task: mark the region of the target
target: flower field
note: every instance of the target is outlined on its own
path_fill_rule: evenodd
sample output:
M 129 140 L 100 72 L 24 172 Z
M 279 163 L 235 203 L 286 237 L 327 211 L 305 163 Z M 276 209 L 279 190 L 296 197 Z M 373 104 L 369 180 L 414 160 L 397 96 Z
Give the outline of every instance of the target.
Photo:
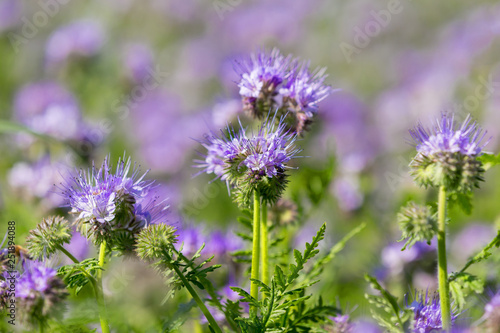
M 164 332 L 311 333 L 500 332 L 500 37 L 500 5 L 493 1 L 475 2 L 387 1 L 265 0 L 161 1 L 118 0 L 78 2 L 67 0 L 0 0 L 0 148 L 0 244 L 0 332 Z

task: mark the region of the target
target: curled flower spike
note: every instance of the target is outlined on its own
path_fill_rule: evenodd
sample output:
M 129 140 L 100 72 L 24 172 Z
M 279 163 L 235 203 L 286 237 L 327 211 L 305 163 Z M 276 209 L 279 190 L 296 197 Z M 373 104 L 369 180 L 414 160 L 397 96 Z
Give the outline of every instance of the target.
M 30 255 L 37 260 L 42 260 L 48 258 L 57 251 L 60 246 L 71 241 L 72 235 L 72 230 L 67 220 L 59 216 L 50 216 L 52 217 L 44 218 L 42 221 L 35 229 L 31 230 L 29 235 L 27 238 L 27 247 Z
M 413 169 L 412 174 L 418 184 L 425 187 L 430 186 L 444 186 L 448 191 L 467 192 L 479 186 L 484 170 L 481 163 L 478 159 L 487 143 L 484 139 L 486 134 L 469 115 L 458 128 L 455 123 L 453 115 L 442 114 L 441 118 L 432 130 L 426 129 L 420 124 L 410 131 L 418 153 L 410 165 Z
M 81 170 L 74 176 L 62 185 L 62 193 L 66 200 L 67 206 L 71 207 L 71 213 L 78 215 L 76 222 L 80 232 L 90 238 L 98 245 L 105 240 L 118 250 L 129 250 L 133 247 L 135 235 L 148 224 L 165 222 L 168 206 L 155 195 L 152 190 L 156 187 L 153 181 L 144 180 L 146 173 L 139 175 L 139 169 L 134 165 L 132 170 L 131 158 L 119 160 L 115 173 L 111 173 L 111 167 L 107 157 L 99 169 L 92 167 L 90 171 Z
M 412 332 L 417 333 L 426 333 L 442 330 L 441 310 L 439 296 L 435 293 L 431 298 L 426 291 L 425 299 L 423 293 L 415 295 L 413 302 L 406 307 L 414 311 L 414 315 L 412 325 Z M 451 317 L 452 326 L 459 314 L 458 315 L 454 310 Z
M 278 93 L 278 86 L 292 73 L 288 70 L 292 59 L 290 55 L 286 57 L 280 54 L 279 50 L 274 48 L 269 55 L 264 52 L 260 52 L 256 54 L 252 54 L 250 58 L 245 61 L 240 62 L 236 62 L 235 70 L 240 75 L 241 79 L 238 85 L 241 93 L 244 109 L 256 118 L 261 118 L 271 109 L 276 108 L 276 102 L 274 98 Z
M 195 160 L 196 166 L 202 168 L 204 172 L 214 174 L 236 189 L 239 202 L 243 205 L 247 205 L 254 191 L 258 191 L 265 202 L 276 202 L 285 188 L 287 181 L 286 169 L 290 167 L 286 165 L 301 150 L 295 147 L 296 134 L 288 130 L 282 118 L 276 123 L 274 117 L 267 119 L 260 127 L 257 133 L 248 133 L 241 125 L 238 133 L 232 128 L 228 126 L 228 135 L 224 137 L 208 136 L 203 144 L 208 150 L 204 160 Z
M 288 128 L 298 134 L 302 134 L 312 122 L 313 117 L 318 111 L 318 103 L 334 91 L 330 86 L 324 84 L 326 77 L 325 68 L 321 68 L 311 71 L 309 62 L 301 62 L 297 59 L 292 59 L 291 55 L 283 56 L 277 49 L 273 49 L 270 54 L 260 52 L 251 55 L 249 59 L 236 63 L 235 69 L 240 77 L 239 86 L 243 104 L 243 109 L 247 111 L 252 117 L 262 119 L 271 110 L 277 109 L 279 114 L 285 117 Z

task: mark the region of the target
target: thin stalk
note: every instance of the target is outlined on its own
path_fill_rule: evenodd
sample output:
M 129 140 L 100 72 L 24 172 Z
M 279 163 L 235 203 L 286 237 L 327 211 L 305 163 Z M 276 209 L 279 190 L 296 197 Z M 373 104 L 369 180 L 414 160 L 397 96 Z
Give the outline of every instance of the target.
M 105 304 L 104 299 L 102 284 L 102 270 L 101 268 L 97 273 L 96 296 L 97 302 L 99 307 L 99 311 L 100 321 L 102 333 L 110 333 L 107 317 L 107 313 Z M 104 267 L 105 259 L 106 245 L 106 241 L 103 241 L 100 246 L 99 257 L 99 266 L 102 268 Z
M 260 250 L 260 214 L 261 216 L 260 207 L 260 197 L 256 190 L 254 193 L 254 201 L 253 224 L 253 243 L 252 252 L 251 275 L 251 279 L 259 279 L 259 272 Z M 252 297 L 258 300 L 258 285 L 252 281 L 250 293 Z M 251 311 L 257 311 L 255 308 Z
M 268 237 L 267 214 L 267 204 L 263 203 L 261 209 L 262 210 L 260 226 L 260 249 L 262 260 L 261 281 L 267 285 L 269 285 L 269 260 Z
M 450 297 L 447 268 L 446 245 L 446 190 L 444 186 L 441 186 L 439 191 L 438 206 L 438 232 L 437 236 L 438 248 L 438 272 L 439 290 L 442 320 L 442 326 L 444 331 L 450 331 L 451 325 L 451 314 Z
M 226 313 L 220 301 L 218 296 L 213 287 L 210 281 L 205 277 L 198 277 L 200 281 L 205 288 L 205 289 L 212 299 L 212 300 L 216 305 L 219 310 L 224 313 L 226 319 L 231 327 L 235 332 L 239 332 L 238 326 L 231 316 Z M 176 255 L 178 255 L 186 264 L 189 268 L 194 268 L 193 262 L 191 261 L 179 251 L 175 250 Z
M 193 298 L 205 316 L 214 332 L 217 333 L 222 333 L 222 331 L 215 320 L 211 314 L 208 310 L 203 302 L 189 282 L 185 277 L 180 270 L 177 265 L 172 265 L 172 267 L 183 283 L 186 288 Z

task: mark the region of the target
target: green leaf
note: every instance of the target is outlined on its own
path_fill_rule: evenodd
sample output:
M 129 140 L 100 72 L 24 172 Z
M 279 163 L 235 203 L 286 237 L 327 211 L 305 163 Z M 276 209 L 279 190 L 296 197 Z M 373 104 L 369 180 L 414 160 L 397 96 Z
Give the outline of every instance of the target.
M 454 300 L 457 307 L 459 311 L 463 310 L 465 305 L 465 298 L 473 292 L 477 294 L 481 294 L 484 289 L 484 281 L 477 277 L 468 273 L 463 272 L 455 274 L 453 280 L 450 284 L 450 289 Z
M 482 162 L 484 170 L 487 170 L 496 165 L 499 165 L 500 163 L 500 154 L 496 155 L 492 154 L 484 154 L 476 158 L 481 162 Z
M 20 132 L 24 133 L 29 134 L 38 138 L 46 141 L 59 142 L 58 140 L 50 136 L 36 132 L 23 125 L 22 124 L 6 120 L 0 120 L 0 133 L 16 133 Z

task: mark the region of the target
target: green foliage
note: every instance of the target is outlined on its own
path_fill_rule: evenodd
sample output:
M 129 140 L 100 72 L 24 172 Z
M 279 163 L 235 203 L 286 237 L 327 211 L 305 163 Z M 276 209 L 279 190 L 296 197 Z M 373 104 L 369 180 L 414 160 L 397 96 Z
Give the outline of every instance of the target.
M 398 303 L 398 299 L 380 285 L 376 278 L 375 278 L 367 274 L 365 276 L 365 280 L 370 283 L 371 287 L 380 293 L 380 295 L 373 295 L 365 294 L 365 297 L 372 306 L 371 311 L 373 318 L 377 321 L 379 325 L 385 328 L 388 332 L 401 333 L 408 332 L 411 318 L 414 312 L 409 309 L 401 309 Z
M 418 205 L 413 202 L 409 202 L 406 206 L 401 209 L 397 216 L 398 223 L 402 232 L 402 237 L 399 241 L 407 239 L 402 251 L 413 246 L 416 242 L 425 240 L 429 244 L 436 234 L 437 232 L 437 214 L 432 212 L 431 207 Z
M 35 229 L 31 230 L 29 235 L 26 240 L 28 251 L 30 256 L 37 260 L 41 260 L 48 258 L 58 250 L 64 243 L 69 243 L 72 237 L 72 232 L 68 221 L 62 217 L 58 216 L 53 216 L 42 219 L 42 221 Z
M 332 306 L 323 304 L 321 297 L 313 305 L 308 302 L 312 296 L 305 294 L 306 288 L 317 282 L 299 282 L 299 273 L 304 270 L 306 263 L 320 252 L 317 248 L 320 241 L 323 240 L 326 227 L 324 223 L 311 243 L 306 243 L 306 248 L 303 253 L 294 249 L 294 263 L 289 265 L 288 270 L 284 271 L 277 264 L 270 286 L 258 280 L 251 279 L 258 284 L 263 297 L 260 301 L 255 299 L 247 292 L 241 288 L 233 287 L 232 289 L 242 297 L 242 302 L 246 302 L 258 309 L 258 314 L 253 314 L 248 318 L 239 317 L 235 318 L 242 332 L 311 332 L 312 327 L 327 322 L 329 316 L 338 314 L 340 310 Z
M 480 156 L 479 155 L 478 160 L 482 162 L 484 170 L 487 170 L 494 166 L 499 165 L 500 165 L 500 154 L 496 155 L 492 154 L 484 154 Z
M 188 314 L 192 308 L 196 306 L 196 301 L 192 300 L 185 304 L 180 304 L 177 310 L 171 318 L 171 319 L 166 321 L 163 325 L 163 332 L 165 333 L 176 332 L 189 318 Z
M 480 294 L 484 291 L 484 281 L 477 277 L 468 273 L 462 272 L 460 273 L 452 274 L 453 280 L 449 283 L 450 287 L 451 293 L 455 302 L 454 304 L 459 311 L 463 310 L 465 305 L 465 298 L 473 292 Z
M 77 295 L 81 291 L 83 287 L 89 283 L 94 283 L 95 280 L 91 280 L 96 276 L 97 271 L 103 269 L 99 265 L 97 258 L 89 258 L 84 260 L 77 264 L 72 264 L 63 266 L 58 269 L 58 275 L 64 282 L 68 288 L 72 289 L 74 288 Z

